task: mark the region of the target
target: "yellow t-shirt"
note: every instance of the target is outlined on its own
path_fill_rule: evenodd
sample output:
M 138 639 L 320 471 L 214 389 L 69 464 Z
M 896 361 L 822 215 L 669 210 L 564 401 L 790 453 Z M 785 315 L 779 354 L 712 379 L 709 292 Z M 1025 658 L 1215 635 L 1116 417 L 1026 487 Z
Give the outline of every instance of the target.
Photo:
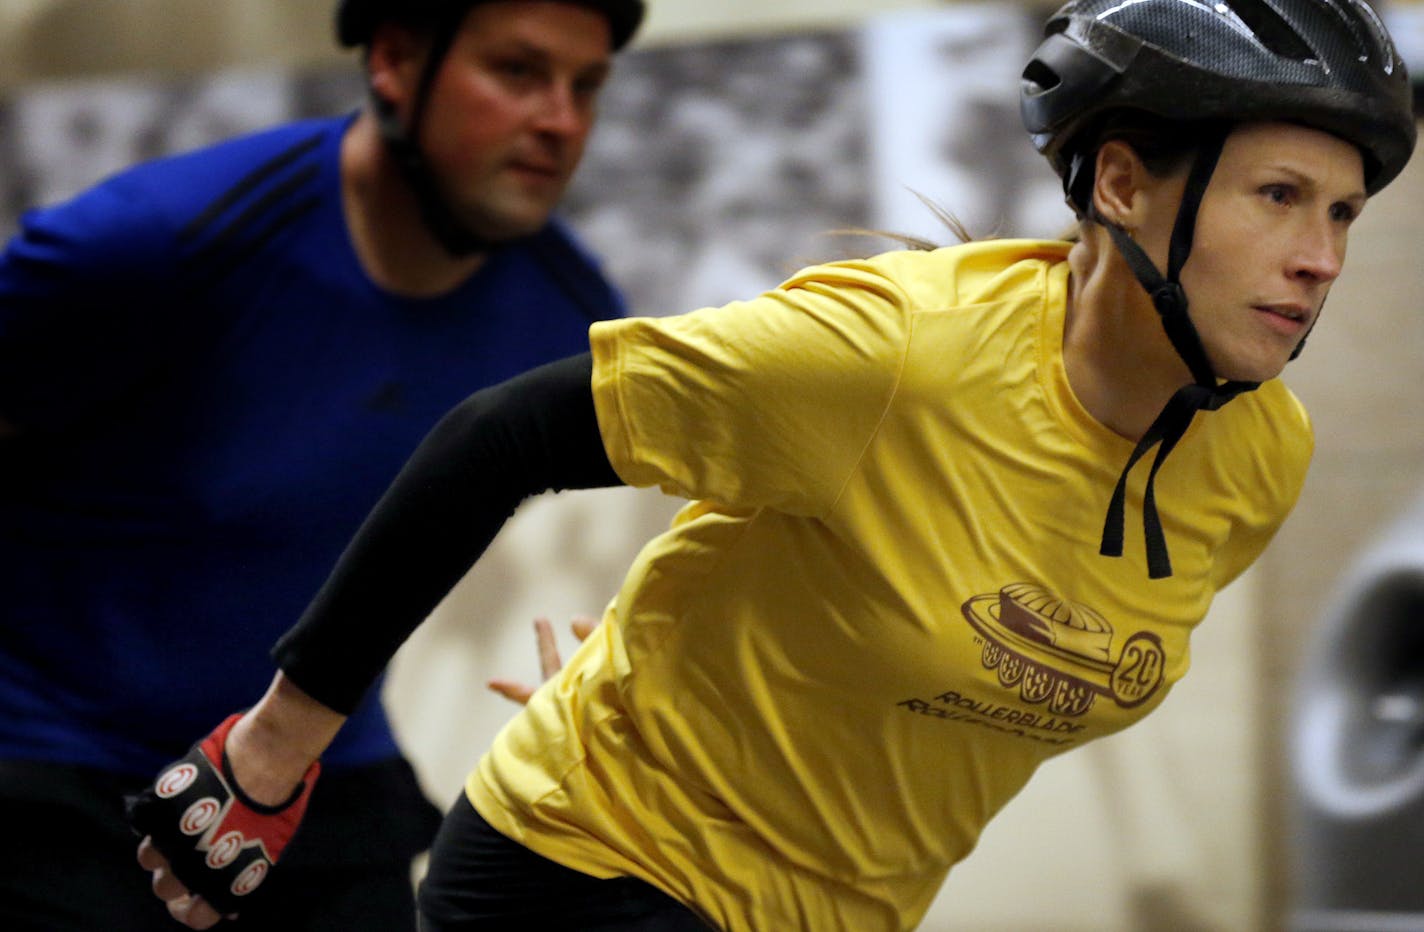
M 1305 411 L 1278 381 L 1197 418 L 1156 480 L 1175 575 L 1149 581 L 1139 532 L 1118 560 L 1097 554 L 1107 502 L 1133 445 L 1093 420 L 1070 392 L 1061 355 L 1068 272 L 1064 242 L 993 241 L 810 268 L 761 298 L 671 318 L 622 320 L 593 326 L 594 396 L 605 447 L 621 478 L 692 499 L 668 531 L 644 547 L 594 635 L 499 736 L 466 785 L 473 804 L 496 828 L 549 858 L 596 876 L 633 875 L 651 882 L 728 930 L 886 930 L 912 928 L 988 822 L 1046 758 L 1123 728 L 1156 707 L 1189 666 L 1189 636 L 1217 590 L 1256 558 L 1296 500 L 1313 446 Z M 1145 463 L 1128 488 L 1128 528 L 1139 527 Z

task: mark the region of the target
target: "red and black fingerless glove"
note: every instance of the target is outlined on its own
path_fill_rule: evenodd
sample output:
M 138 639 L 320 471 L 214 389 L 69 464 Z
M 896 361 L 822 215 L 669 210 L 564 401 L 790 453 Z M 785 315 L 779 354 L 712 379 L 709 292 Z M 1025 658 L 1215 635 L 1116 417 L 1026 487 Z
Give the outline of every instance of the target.
M 151 836 L 153 845 L 167 858 L 175 876 L 222 914 L 234 914 L 266 877 L 297 830 L 321 766 L 314 762 L 291 797 L 279 806 L 267 806 L 251 800 L 234 781 L 225 750 L 225 741 L 241 714 L 234 714 L 180 759 L 164 769 L 151 787 L 128 800 L 129 822 L 141 835 Z

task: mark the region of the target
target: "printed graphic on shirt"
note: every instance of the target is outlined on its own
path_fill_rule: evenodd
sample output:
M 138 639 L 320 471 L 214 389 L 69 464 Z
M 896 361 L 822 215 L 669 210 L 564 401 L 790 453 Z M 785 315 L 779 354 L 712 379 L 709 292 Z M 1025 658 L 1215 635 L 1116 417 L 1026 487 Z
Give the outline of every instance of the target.
M 918 698 L 898 703 L 909 711 L 982 725 L 1037 740 L 1068 744 L 1084 726 L 1071 721 L 1087 713 L 1100 695 L 1127 709 L 1146 702 L 1163 684 L 1165 655 L 1159 638 L 1151 632 L 1137 631 L 1116 646 L 1116 631 L 1097 610 L 1060 598 L 1032 583 L 1012 583 L 996 593 L 975 596 L 963 603 L 962 614 L 975 633 L 984 669 L 994 670 L 1002 687 L 1016 690 L 1022 701 L 1043 710 L 1020 709 L 977 700 L 952 691 L 937 695 L 932 703 Z
M 1121 707 L 1130 708 L 1143 704 L 1161 685 L 1164 673 L 1164 653 L 1159 638 L 1147 631 L 1131 635 L 1114 654 L 1114 630 L 1105 618 L 1091 608 L 1064 600 L 1035 585 L 1017 582 L 1002 588 L 998 594 L 974 596 L 961 607 L 966 619 L 983 640 L 981 660 L 985 668 L 996 670 L 1000 683 L 1007 687 L 1017 686 L 1021 697 L 1029 703 L 1046 703 L 1054 714 L 1077 716 L 1088 712 L 1098 695 L 1109 697 Z

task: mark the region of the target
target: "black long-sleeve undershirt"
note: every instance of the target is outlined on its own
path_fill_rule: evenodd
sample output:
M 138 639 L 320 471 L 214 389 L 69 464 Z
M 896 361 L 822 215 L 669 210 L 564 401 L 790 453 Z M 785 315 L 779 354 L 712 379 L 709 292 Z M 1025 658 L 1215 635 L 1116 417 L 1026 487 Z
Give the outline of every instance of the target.
M 587 353 L 546 365 L 472 395 L 446 415 L 420 445 L 362 525 L 300 621 L 277 642 L 271 653 L 285 674 L 304 691 L 335 711 L 350 714 L 401 644 L 466 573 L 524 498 L 549 490 L 607 487 L 622 484 L 608 461 L 597 425 L 591 390 L 592 358 Z

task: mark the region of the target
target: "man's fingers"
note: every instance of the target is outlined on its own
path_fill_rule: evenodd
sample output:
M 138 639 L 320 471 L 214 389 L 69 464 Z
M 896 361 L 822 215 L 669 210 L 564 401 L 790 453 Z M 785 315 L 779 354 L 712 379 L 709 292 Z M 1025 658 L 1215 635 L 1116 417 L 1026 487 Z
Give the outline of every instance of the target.
M 581 615 L 574 617 L 571 621 L 571 628 L 574 634 L 580 642 L 585 641 L 599 623 L 598 619 L 588 616 Z
M 562 662 L 557 648 L 557 644 L 552 626 L 547 618 L 536 618 L 534 624 L 542 679 L 547 680 L 557 673 L 562 668 Z
M 488 681 L 487 687 L 507 699 L 520 704 L 527 704 L 535 689 L 520 683 L 508 680 L 497 679 Z

